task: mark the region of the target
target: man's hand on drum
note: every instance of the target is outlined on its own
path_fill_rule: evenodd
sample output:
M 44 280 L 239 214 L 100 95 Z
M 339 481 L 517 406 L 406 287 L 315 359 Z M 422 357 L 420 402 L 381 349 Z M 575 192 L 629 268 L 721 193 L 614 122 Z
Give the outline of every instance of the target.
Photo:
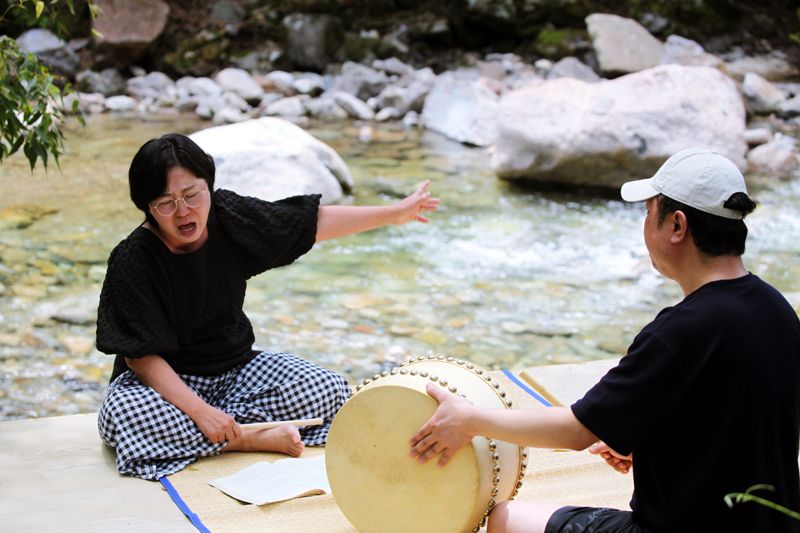
M 606 462 L 610 466 L 620 473 L 627 474 L 632 466 L 633 459 L 632 455 L 623 455 L 615 451 L 602 441 L 599 441 L 589 447 L 589 452 L 596 455 L 600 455 Z
M 430 382 L 426 387 L 427 393 L 439 402 L 439 406 L 433 415 L 410 440 L 411 449 L 409 455 L 422 463 L 439 455 L 438 466 L 444 466 L 449 462 L 459 449 L 468 443 L 474 435 L 469 426 L 471 411 L 473 407 L 467 400 L 459 397 Z

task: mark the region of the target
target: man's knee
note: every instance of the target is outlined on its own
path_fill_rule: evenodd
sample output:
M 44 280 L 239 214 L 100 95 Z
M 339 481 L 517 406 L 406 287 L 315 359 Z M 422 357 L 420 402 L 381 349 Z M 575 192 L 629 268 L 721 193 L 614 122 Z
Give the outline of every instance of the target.
M 507 531 L 507 525 L 509 517 L 509 511 L 508 506 L 513 502 L 509 501 L 503 501 L 496 505 L 493 509 L 489 517 L 487 529 L 487 533 L 501 533 Z

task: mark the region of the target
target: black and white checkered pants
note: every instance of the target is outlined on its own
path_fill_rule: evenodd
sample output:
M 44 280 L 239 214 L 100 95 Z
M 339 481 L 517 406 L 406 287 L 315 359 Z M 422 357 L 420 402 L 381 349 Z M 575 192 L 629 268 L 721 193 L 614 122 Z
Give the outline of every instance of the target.
M 289 354 L 263 352 L 247 363 L 218 376 L 179 375 L 186 384 L 207 403 L 233 416 L 238 423 L 248 423 L 321 417 L 324 425 L 302 428 L 299 433 L 306 445 L 321 445 L 325 443 L 333 417 L 350 395 L 350 386 L 342 376 Z M 103 442 L 116 449 L 116 463 L 120 473 L 153 480 L 178 472 L 201 457 L 219 454 L 227 443 L 214 444 L 205 437 L 193 420 L 151 388 L 143 384 L 133 372 L 127 370 L 111 383 L 98 416 L 98 429 Z

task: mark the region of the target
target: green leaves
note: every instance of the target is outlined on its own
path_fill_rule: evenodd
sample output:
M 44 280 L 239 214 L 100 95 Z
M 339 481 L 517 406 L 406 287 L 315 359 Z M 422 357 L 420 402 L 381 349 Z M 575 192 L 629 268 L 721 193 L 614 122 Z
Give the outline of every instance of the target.
M 0 162 L 21 149 L 28 160 L 32 170 L 40 159 L 46 169 L 50 155 L 58 166 L 60 156 L 64 151 L 64 137 L 60 127 L 63 120 L 63 93 L 55 83 L 53 77 L 34 55 L 26 53 L 20 50 L 15 40 L 5 36 L 0 36 L 0 115 Z
M 69 84 L 60 89 L 54 78 L 36 56 L 23 52 L 16 41 L 4 35 L 0 35 L 0 162 L 21 149 L 28 160 L 32 171 L 40 159 L 46 170 L 49 156 L 59 165 L 59 158 L 64 152 L 64 137 L 61 127 L 63 121 L 64 103 L 63 96 L 71 92 Z M 0 23 L 13 16 L 24 22 L 26 27 L 48 27 L 63 37 L 68 33 L 63 20 L 64 11 L 59 0 L 8 0 L 6 9 L 0 15 Z M 99 12 L 99 7 L 91 0 L 87 0 L 90 15 L 93 20 Z M 85 120 L 78 110 L 78 103 L 76 99 L 72 104 L 71 110 L 83 125 Z M 69 13 L 75 15 L 74 0 L 65 0 Z M 62 10 L 59 17 L 58 9 Z
M 732 508 L 734 504 L 749 502 L 754 502 L 775 510 L 795 519 L 800 521 L 800 513 L 792 510 L 761 497 L 751 494 L 755 491 L 760 490 L 774 491 L 776 489 L 773 486 L 765 484 L 758 484 L 750 487 L 743 493 L 732 493 L 725 495 L 724 500 L 728 507 Z

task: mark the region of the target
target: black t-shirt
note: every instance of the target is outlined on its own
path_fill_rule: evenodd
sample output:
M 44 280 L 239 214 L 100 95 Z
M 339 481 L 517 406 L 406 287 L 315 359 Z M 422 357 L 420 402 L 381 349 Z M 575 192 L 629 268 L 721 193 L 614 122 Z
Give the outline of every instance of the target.
M 139 358 L 151 354 L 161 355 L 177 373 L 197 375 L 218 375 L 253 358 L 254 333 L 243 308 L 247 279 L 269 269 L 289 264 L 309 250 L 315 242 L 320 195 L 297 196 L 274 202 L 240 196 L 230 191 L 216 190 L 213 195 L 208 222 L 208 238 L 200 249 L 184 254 L 173 254 L 155 234 L 143 227 L 138 227 L 112 251 L 100 298 L 97 326 L 97 348 L 105 353 L 117 355 L 111 380 L 127 369 L 124 358 Z
M 798 478 L 798 445 L 800 437 L 800 320 L 779 292 L 752 274 L 737 279 L 712 282 L 700 287 L 675 306 L 666 308 L 638 334 L 622 361 L 571 408 L 574 414 L 587 428 L 619 453 L 633 453 L 634 494 L 631 504 L 636 520 L 647 531 L 672 532 L 800 532 L 800 522 L 756 503 L 739 503 L 729 510 L 723 496 L 760 484 L 773 485 L 776 491 L 757 494 L 796 511 L 800 506 L 800 482 Z

